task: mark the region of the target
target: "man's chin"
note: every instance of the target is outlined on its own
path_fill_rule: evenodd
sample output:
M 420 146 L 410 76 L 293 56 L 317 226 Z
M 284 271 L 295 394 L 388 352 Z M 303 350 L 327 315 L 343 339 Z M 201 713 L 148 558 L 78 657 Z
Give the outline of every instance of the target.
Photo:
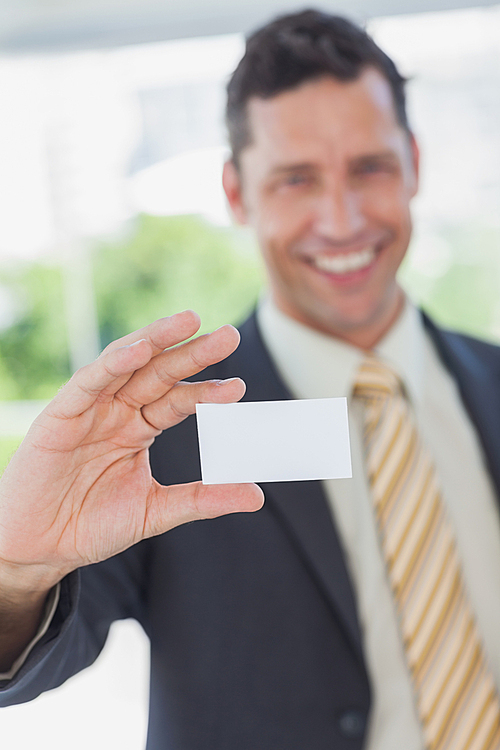
M 397 319 L 404 305 L 404 294 L 399 290 L 391 304 L 382 305 L 374 303 L 370 304 L 347 306 L 343 308 L 304 311 L 300 318 L 294 315 L 301 322 L 309 327 L 322 333 L 366 349 L 375 346 Z

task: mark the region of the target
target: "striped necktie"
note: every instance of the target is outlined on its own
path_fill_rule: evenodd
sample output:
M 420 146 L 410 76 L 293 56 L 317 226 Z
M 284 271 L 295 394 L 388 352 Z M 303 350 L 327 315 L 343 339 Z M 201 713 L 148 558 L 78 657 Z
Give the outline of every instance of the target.
M 453 531 L 445 510 L 432 461 L 418 435 L 402 383 L 392 370 L 374 357 L 367 357 L 358 371 L 353 394 L 364 406 L 364 443 L 368 474 L 382 549 L 395 602 L 405 653 L 413 684 L 416 704 L 428 750 L 500 750 L 500 705 L 492 675 L 487 663 L 463 580 Z

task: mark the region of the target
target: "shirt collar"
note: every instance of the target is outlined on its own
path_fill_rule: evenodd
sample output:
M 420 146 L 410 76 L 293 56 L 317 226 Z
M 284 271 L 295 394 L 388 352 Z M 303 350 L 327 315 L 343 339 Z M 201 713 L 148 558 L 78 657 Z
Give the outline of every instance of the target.
M 395 370 L 405 385 L 410 399 L 415 404 L 421 403 L 424 389 L 424 351 L 426 336 L 421 313 L 417 309 L 407 298 L 404 307 L 398 319 L 384 337 L 373 350 Z
M 265 343 L 284 382 L 293 395 L 298 398 L 322 398 L 347 396 L 351 393 L 357 370 L 364 356 L 364 351 L 345 342 L 314 330 L 289 317 L 279 310 L 268 295 L 261 300 L 257 312 L 258 323 Z M 423 363 L 423 350 L 425 343 L 425 335 L 421 314 L 407 298 L 403 310 L 394 325 L 374 349 L 377 354 L 391 365 L 404 382 L 411 400 L 417 404 L 422 399 L 424 370 Z

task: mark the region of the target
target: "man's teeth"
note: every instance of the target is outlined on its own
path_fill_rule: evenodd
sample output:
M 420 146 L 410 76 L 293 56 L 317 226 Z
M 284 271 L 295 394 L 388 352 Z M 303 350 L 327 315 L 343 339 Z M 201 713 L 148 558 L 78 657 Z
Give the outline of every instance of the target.
M 313 264 L 320 270 L 328 273 L 345 274 L 361 269 L 370 265 L 373 261 L 375 257 L 375 247 L 367 247 L 360 251 L 356 252 L 351 252 L 347 254 L 325 255 L 316 256 L 313 260 Z

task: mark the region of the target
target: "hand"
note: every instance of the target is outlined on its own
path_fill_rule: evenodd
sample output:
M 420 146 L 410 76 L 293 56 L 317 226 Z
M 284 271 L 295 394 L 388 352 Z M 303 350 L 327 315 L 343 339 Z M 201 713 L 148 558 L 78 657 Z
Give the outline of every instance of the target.
M 159 321 L 108 346 L 96 361 L 77 372 L 36 420 L 0 481 L 0 567 L 15 579 L 45 591 L 72 570 L 110 557 L 144 538 L 164 532 L 184 522 L 239 511 L 253 511 L 262 507 L 263 494 L 255 484 L 204 486 L 200 483 L 163 487 L 151 477 L 147 451 L 156 436 L 194 412 L 197 402 L 225 403 L 237 401 L 244 395 L 245 385 L 240 379 L 185 383 L 184 379 L 227 357 L 239 344 L 239 333 L 229 325 L 209 334 L 186 342 L 199 329 L 199 317 L 188 311 Z

